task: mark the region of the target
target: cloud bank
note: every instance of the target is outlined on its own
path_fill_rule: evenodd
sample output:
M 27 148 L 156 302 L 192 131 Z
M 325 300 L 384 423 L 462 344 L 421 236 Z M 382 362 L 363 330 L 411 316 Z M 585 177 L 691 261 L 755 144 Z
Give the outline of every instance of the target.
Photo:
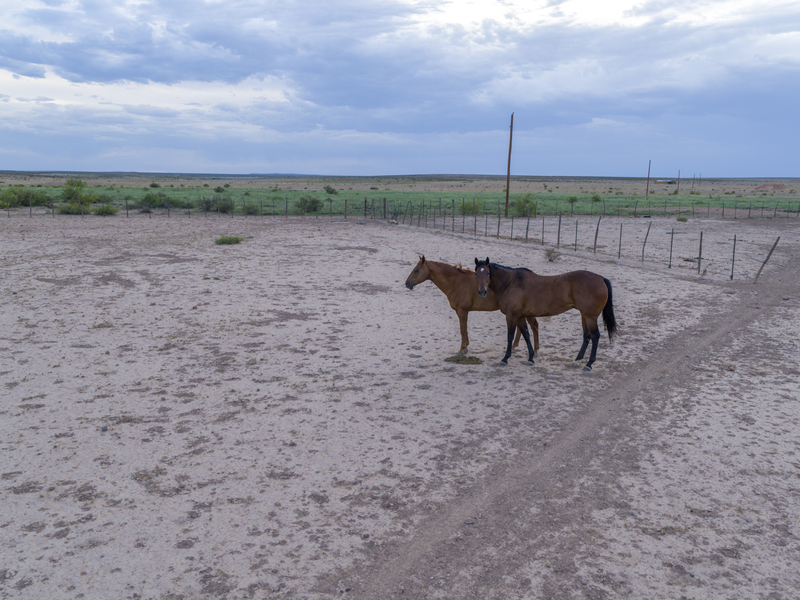
M 767 1 L 627 2 L 479 0 L 469 1 L 192 1 L 16 0 L 0 6 L 0 128 L 5 142 L 0 150 L 2 168 L 24 170 L 58 169 L 253 173 L 283 172 L 352 175 L 427 173 L 504 173 L 510 113 L 515 113 L 513 169 L 516 174 L 641 176 L 649 159 L 660 174 L 702 172 L 709 176 L 799 176 L 792 131 L 799 130 L 795 104 L 800 78 L 800 3 Z

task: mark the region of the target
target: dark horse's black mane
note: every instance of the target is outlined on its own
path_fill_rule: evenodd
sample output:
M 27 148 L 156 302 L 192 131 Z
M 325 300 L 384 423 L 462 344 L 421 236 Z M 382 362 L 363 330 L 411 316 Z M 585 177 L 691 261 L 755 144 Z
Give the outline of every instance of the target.
M 510 267 L 498 264 L 499 263 L 489 263 L 490 269 L 499 268 L 511 271 L 526 271 L 533 272 L 529 269 L 524 267 Z

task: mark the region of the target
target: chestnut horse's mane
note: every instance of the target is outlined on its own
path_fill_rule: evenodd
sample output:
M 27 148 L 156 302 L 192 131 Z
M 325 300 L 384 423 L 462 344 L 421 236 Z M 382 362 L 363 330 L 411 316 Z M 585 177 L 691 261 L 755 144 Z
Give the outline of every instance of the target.
M 454 267 L 462 272 L 467 273 L 473 273 L 474 271 L 470 269 L 463 267 L 461 262 L 459 262 L 454 265 Z

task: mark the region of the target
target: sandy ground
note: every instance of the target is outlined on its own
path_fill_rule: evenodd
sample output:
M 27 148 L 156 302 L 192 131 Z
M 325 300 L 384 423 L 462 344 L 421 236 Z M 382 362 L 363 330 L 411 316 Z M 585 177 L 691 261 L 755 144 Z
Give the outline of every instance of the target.
M 610 598 L 796 598 L 800 597 L 800 374 L 796 362 L 800 322 L 799 238 L 797 220 L 687 222 L 680 262 L 668 270 L 665 258 L 674 221 L 653 219 L 645 263 L 632 240 L 617 260 L 618 227 L 642 240 L 648 225 L 641 219 L 604 222 L 597 256 L 591 251 L 594 222 L 578 246 L 551 263 L 540 244 L 350 219 L 24 217 L 0 219 L 0 392 L 0 598 L 166 599 L 301 598 L 605 599 Z M 500 313 L 472 313 L 470 354 L 485 361 L 475 366 L 444 362 L 459 347 L 458 320 L 441 293 L 428 282 L 408 292 L 403 284 L 421 252 L 433 260 L 471 264 L 475 255 L 548 274 L 586 267 L 611 279 L 621 334 L 611 346 L 604 332 L 593 373 L 569 368 L 580 342 L 580 319 L 576 311 L 541 321 L 541 357 L 529 368 L 518 353 L 503 368 L 504 319 Z M 704 230 L 709 269 L 704 276 L 696 274 L 696 230 Z M 743 239 L 742 271 L 729 280 L 731 237 Z M 780 243 L 756 286 L 751 279 L 778 234 Z M 241 235 L 245 242 L 228 247 L 212 243 L 221 234 Z

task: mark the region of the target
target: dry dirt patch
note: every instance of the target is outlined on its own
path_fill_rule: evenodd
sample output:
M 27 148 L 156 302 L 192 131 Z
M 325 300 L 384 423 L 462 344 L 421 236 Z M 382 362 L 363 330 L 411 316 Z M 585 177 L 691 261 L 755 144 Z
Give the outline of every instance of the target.
M 800 585 L 798 522 L 798 371 L 790 365 L 798 334 L 797 235 L 787 224 L 775 223 L 765 234 L 784 237 L 759 286 L 576 252 L 550 264 L 539 247 L 497 240 L 342 220 L 16 218 L 3 221 L 1 416 L 0 596 L 4 597 L 127 598 L 391 598 L 562 598 L 793 597 Z M 470 316 L 471 351 L 483 364 L 445 363 L 458 347 L 458 321 L 442 295 L 429 283 L 409 292 L 403 285 L 419 250 L 431 259 L 470 264 L 475 255 L 548 273 L 586 267 L 612 280 L 622 334 L 613 347 L 603 338 L 594 372 L 585 375 L 568 367 L 580 343 L 577 312 L 541 323 L 541 359 L 530 369 L 515 355 L 507 368 L 497 367 L 506 338 L 500 313 Z M 245 237 L 243 244 L 221 248 L 212 241 L 225 232 Z

